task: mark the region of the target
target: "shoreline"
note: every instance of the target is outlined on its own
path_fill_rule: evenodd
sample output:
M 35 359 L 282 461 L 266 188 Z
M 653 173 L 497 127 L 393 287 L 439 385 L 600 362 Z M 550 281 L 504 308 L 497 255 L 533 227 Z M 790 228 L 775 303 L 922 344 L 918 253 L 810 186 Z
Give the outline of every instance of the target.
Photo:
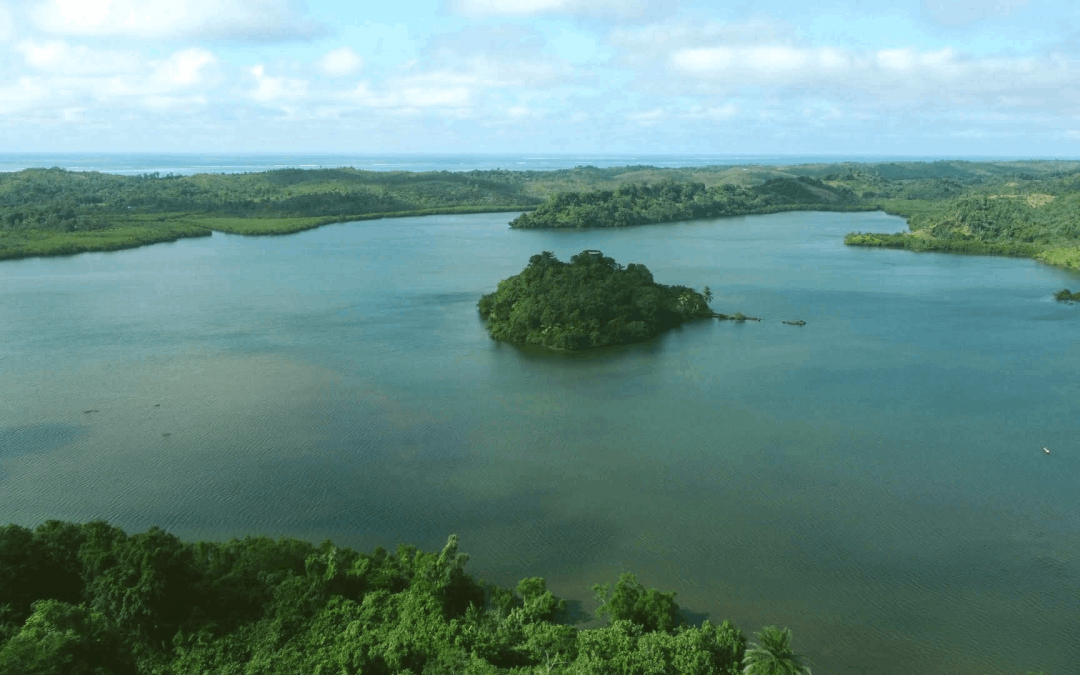
M 356 215 L 272 218 L 234 218 L 170 213 L 153 215 L 158 222 L 174 221 L 165 226 L 154 227 L 122 224 L 83 232 L 58 232 L 40 229 L 0 231 L 0 262 L 40 257 L 56 257 L 131 249 L 161 243 L 169 243 L 185 238 L 209 236 L 214 232 L 247 236 L 273 236 L 293 234 L 327 225 L 372 220 L 454 214 L 515 213 L 531 210 L 536 206 L 521 206 L 516 208 L 475 206 L 471 207 L 448 207 L 406 211 L 373 213 Z

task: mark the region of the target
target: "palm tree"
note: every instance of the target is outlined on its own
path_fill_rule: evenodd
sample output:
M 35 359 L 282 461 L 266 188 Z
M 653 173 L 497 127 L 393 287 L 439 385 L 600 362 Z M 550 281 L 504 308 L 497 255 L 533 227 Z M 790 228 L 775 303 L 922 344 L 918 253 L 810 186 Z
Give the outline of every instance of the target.
M 810 668 L 803 663 L 804 656 L 795 654 L 791 648 L 791 630 L 768 625 L 755 634 L 759 640 L 758 644 L 751 643 L 750 648 L 746 650 L 743 661 L 743 675 L 810 675 Z
M 705 299 L 707 305 L 710 303 L 714 296 L 709 286 L 705 286 L 702 294 Z

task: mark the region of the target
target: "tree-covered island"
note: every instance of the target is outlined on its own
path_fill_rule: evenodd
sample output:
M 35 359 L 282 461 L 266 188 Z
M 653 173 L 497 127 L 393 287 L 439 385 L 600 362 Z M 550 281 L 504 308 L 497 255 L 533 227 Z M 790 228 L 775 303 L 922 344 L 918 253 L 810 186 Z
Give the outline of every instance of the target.
M 548 251 L 532 256 L 526 268 L 519 274 L 499 282 L 497 290 L 481 297 L 478 306 L 492 337 L 512 342 L 534 344 L 555 349 L 577 350 L 645 340 L 690 320 L 705 318 L 753 320 L 740 314 L 731 316 L 716 313 L 708 308 L 713 294 L 706 286 L 702 294 L 687 286 L 658 284 L 644 265 L 632 263 L 625 267 L 596 250 L 585 250 L 565 264 Z

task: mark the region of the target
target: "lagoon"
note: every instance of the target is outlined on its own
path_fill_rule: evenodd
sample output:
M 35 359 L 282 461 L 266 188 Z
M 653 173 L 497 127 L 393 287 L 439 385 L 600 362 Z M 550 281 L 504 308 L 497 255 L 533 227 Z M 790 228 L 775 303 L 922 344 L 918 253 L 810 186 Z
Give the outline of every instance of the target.
M 787 624 L 820 673 L 1067 673 L 1080 659 L 1080 496 L 1080 422 L 1074 408 L 1080 390 L 1079 309 L 1053 301 L 1055 290 L 1078 285 L 1076 275 L 1026 260 L 843 247 L 844 232 L 900 232 L 904 221 L 878 213 L 783 213 L 609 230 L 509 230 L 510 214 L 436 216 L 341 224 L 277 238 L 216 235 L 120 252 L 0 262 L 0 520 L 33 526 L 47 519 L 107 519 L 131 532 L 158 525 L 186 538 L 224 538 L 252 533 L 333 540 L 362 549 L 408 543 L 438 550 L 450 532 L 459 534 L 473 574 L 503 585 L 537 574 L 558 594 L 591 608 L 589 586 L 631 570 L 646 585 L 679 592 L 678 601 L 697 617 L 730 618 L 749 633 L 767 623 Z M 649 267 L 658 282 L 712 287 L 716 311 L 764 317 L 760 324 L 705 321 L 685 325 L 650 342 L 579 353 L 553 353 L 491 341 L 477 315 L 476 301 L 543 249 L 566 259 L 586 248 Z

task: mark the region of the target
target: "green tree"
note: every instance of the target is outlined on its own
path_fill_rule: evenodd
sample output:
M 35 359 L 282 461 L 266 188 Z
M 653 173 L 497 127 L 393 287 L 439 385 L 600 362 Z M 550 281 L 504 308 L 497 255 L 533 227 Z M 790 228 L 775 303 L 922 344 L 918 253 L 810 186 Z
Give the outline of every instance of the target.
M 108 630 L 104 616 L 88 609 L 83 605 L 75 606 L 62 601 L 49 599 L 35 602 L 31 614 L 20 631 L 11 638 L 0 650 L 0 675 L 107 675 L 134 672 L 132 658 L 124 654 L 114 634 Z
M 591 587 L 601 604 L 596 611 L 598 617 L 606 615 L 613 621 L 626 620 L 643 627 L 645 631 L 670 631 L 687 623 L 675 600 L 676 592 L 664 593 L 656 589 L 645 589 L 637 580 L 635 574 L 623 573 L 612 591 L 607 584 Z
M 703 290 L 702 295 L 704 298 L 707 305 L 711 302 L 714 297 L 713 293 L 708 285 L 706 285 Z
M 803 663 L 804 657 L 793 652 L 791 645 L 792 631 L 774 626 L 767 626 L 755 634 L 759 640 L 757 644 L 752 643 L 745 653 L 743 660 L 743 675 L 810 675 L 810 668 Z

